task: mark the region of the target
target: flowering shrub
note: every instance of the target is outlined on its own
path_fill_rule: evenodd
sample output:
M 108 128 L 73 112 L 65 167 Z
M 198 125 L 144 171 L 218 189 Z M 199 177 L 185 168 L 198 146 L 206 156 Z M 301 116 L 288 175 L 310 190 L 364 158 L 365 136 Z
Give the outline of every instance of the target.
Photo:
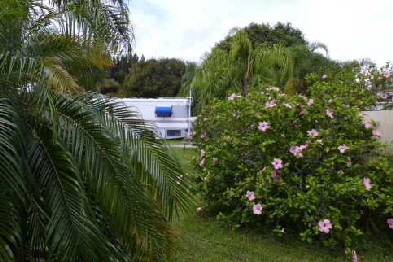
M 332 95 L 338 88 L 336 84 L 319 83 L 313 86 L 310 97 L 284 95 L 274 88 L 269 89 L 264 93 L 251 93 L 246 98 L 232 95 L 225 101 L 218 101 L 204 109 L 195 126 L 195 139 L 201 151 L 199 165 L 202 171 L 200 175 L 200 183 L 207 205 L 204 210 L 217 214 L 218 218 L 236 225 L 257 228 L 273 228 L 277 234 L 282 235 L 288 232 L 297 233 L 307 242 L 319 239 L 330 245 L 343 244 L 352 248 L 365 232 L 378 231 L 393 234 L 393 179 L 387 160 L 373 153 L 379 146 L 377 133 L 373 132 L 376 123 L 364 121 L 356 103 L 344 97 Z
M 355 107 L 361 110 L 367 110 L 372 108 L 379 99 L 374 90 L 369 89 L 365 81 L 358 81 L 359 74 L 359 69 L 355 68 L 347 68 L 332 74 L 320 76 L 313 74 L 308 75 L 307 81 L 311 86 L 308 90 L 308 94 L 312 97 L 314 97 L 323 104 L 341 103 L 344 108 Z
M 393 66 L 388 63 L 384 66 L 380 67 L 369 65 L 358 66 L 360 65 L 349 66 L 349 65 L 342 68 L 338 71 L 328 72 L 330 73 L 321 76 L 314 74 L 307 75 L 307 86 L 314 85 L 317 81 L 319 85 L 323 84 L 334 85 L 338 88 L 334 92 L 330 92 L 330 95 L 345 97 L 348 103 L 349 101 L 354 102 L 362 109 L 374 109 L 370 106 L 379 105 L 377 109 L 391 109 L 393 106 Z M 326 95 L 319 90 L 318 90 L 319 94 Z M 334 91 L 331 88 L 330 91 Z
M 355 81 L 357 83 L 363 83 L 369 90 L 382 91 L 386 89 L 391 89 L 393 82 L 393 68 L 391 64 L 387 62 L 386 66 L 378 67 L 371 65 L 365 65 L 356 70 Z

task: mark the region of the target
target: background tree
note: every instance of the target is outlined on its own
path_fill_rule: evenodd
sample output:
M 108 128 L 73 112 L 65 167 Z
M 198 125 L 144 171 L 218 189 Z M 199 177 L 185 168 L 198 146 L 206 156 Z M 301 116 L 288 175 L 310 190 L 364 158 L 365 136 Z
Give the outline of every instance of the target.
M 181 89 L 179 95 L 185 97 L 189 96 L 189 92 L 196 73 L 196 71 L 198 67 L 196 63 L 194 62 L 186 62 L 185 65 L 185 72 L 182 77 L 181 82 Z
M 268 24 L 252 23 L 244 28 L 233 28 L 226 38 L 218 43 L 205 58 L 201 66 L 197 68 L 193 81 L 183 87 L 182 94 L 188 93 L 192 88 L 195 104 L 195 108 L 197 112 L 212 99 L 225 97 L 228 93 L 240 91 L 244 94 L 249 90 L 264 88 L 269 85 L 277 86 L 284 89 L 286 93 L 292 94 L 299 93 L 306 93 L 309 85 L 305 79 L 308 74 L 313 73 L 322 75 L 329 71 L 340 70 L 340 64 L 328 58 L 328 50 L 326 45 L 318 42 L 309 43 L 304 37 L 302 32 L 290 24 L 278 23 L 273 27 Z
M 139 57 L 135 54 L 133 55 L 127 54 L 123 55 L 113 58 L 113 65 L 103 72 L 101 70 L 100 74 L 101 78 L 97 80 L 95 86 L 95 90 L 105 95 L 110 96 L 117 96 L 120 87 L 123 83 L 126 76 L 130 71 L 132 65 L 138 63 Z
M 131 56 L 124 56 L 116 57 L 114 60 L 114 65 L 110 67 L 110 71 L 109 69 L 111 79 L 112 79 L 121 85 L 126 77 L 130 72 L 130 70 L 134 64 L 138 63 L 139 59 L 138 55 L 136 54 L 135 54 Z
M 123 84 L 120 88 L 119 95 L 123 97 L 146 97 L 150 98 L 161 97 L 173 97 L 177 96 L 180 90 L 182 78 L 185 71 L 185 64 L 183 61 L 173 58 L 167 58 L 163 59 L 151 59 L 144 61 L 140 61 L 132 66 L 130 72 L 126 77 Z
M 209 102 L 215 98 L 222 98 L 227 96 L 229 92 L 242 92 L 244 96 L 250 89 L 254 89 L 261 83 L 268 83 L 273 84 L 286 76 L 292 75 L 292 61 L 287 49 L 280 45 L 275 45 L 271 46 L 264 44 L 258 45 L 254 48 L 250 40 L 246 31 L 242 30 L 236 33 L 232 38 L 230 47 L 228 52 L 220 48 L 213 48 L 212 52 L 205 58 L 201 66 L 197 69 L 193 83 L 194 93 L 197 103 L 196 110 L 198 111 Z
M 305 78 L 307 74 L 314 73 L 322 75 L 331 70 L 338 70 L 340 64 L 328 58 L 328 47 L 322 43 L 316 42 L 309 43 L 305 38 L 303 34 L 300 30 L 295 28 L 289 23 L 280 23 L 280 22 L 275 25 L 251 23 L 250 25 L 244 28 L 236 28 L 232 29 L 229 35 L 215 46 L 229 53 L 230 42 L 235 38 L 237 32 L 242 31 L 247 32 L 250 42 L 253 47 L 263 44 L 273 45 L 276 44 L 280 44 L 288 49 L 293 61 L 293 73 L 290 78 L 283 78 L 275 84 L 279 86 L 284 87 L 287 93 L 304 93 L 308 88 Z
M 261 44 L 268 44 L 270 45 L 279 44 L 285 47 L 288 47 L 298 45 L 305 45 L 308 43 L 304 38 L 303 33 L 299 30 L 295 28 L 289 23 L 282 23 L 278 22 L 275 26 L 271 26 L 267 24 L 250 23 L 248 27 L 242 28 L 236 28 L 232 29 L 228 36 L 217 44 L 216 47 L 224 50 L 229 52 L 232 39 L 233 39 L 238 31 L 245 31 L 249 37 L 249 39 L 253 48 Z
M 118 54 L 121 50 L 129 53 L 132 36 L 126 5 L 123 1 L 67 1 L 5 0 L 0 2 L 0 215 L 0 261 L 78 262 L 117 261 L 162 261 L 171 248 L 172 232 L 168 222 L 188 205 L 185 183 L 176 184 L 178 177 L 183 174 L 177 162 L 167 154 L 167 149 L 156 140 L 148 127 L 135 114 L 123 106 L 103 99 L 93 94 L 80 92 L 91 77 L 91 72 L 96 68 L 104 68 L 111 65 L 111 54 Z

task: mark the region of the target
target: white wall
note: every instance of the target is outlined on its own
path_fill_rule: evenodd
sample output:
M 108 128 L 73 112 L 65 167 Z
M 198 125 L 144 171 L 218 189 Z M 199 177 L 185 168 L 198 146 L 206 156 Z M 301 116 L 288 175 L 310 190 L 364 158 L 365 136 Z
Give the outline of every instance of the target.
M 144 120 L 152 124 L 156 127 L 155 131 L 163 138 L 167 138 L 167 130 L 181 130 L 180 136 L 169 138 L 175 138 L 186 137 L 188 134 L 188 126 L 193 124 L 194 119 L 188 118 L 190 102 L 188 99 L 180 98 L 160 98 L 154 99 L 132 98 L 125 98 L 123 99 L 115 99 L 119 102 L 123 102 L 125 105 L 137 110 L 141 115 Z M 171 117 L 156 117 L 155 111 L 157 106 L 168 107 L 172 107 L 172 113 Z
M 171 118 L 188 118 L 188 113 L 189 103 L 188 99 L 179 98 L 167 99 L 169 98 L 146 99 L 139 99 L 131 98 L 129 99 L 126 98 L 122 99 L 117 99 L 118 101 L 123 102 L 128 106 L 132 106 L 136 107 L 141 114 L 144 120 L 152 120 L 167 119 L 165 118 L 157 118 L 155 114 L 155 110 L 157 106 L 164 106 L 168 107 L 172 106 L 172 114 Z
M 363 111 L 364 114 L 366 119 L 371 119 L 377 122 L 378 122 L 378 124 L 376 130 L 380 131 L 381 133 L 381 142 L 382 142 L 391 146 L 393 146 L 393 110 L 383 110 L 379 111 Z

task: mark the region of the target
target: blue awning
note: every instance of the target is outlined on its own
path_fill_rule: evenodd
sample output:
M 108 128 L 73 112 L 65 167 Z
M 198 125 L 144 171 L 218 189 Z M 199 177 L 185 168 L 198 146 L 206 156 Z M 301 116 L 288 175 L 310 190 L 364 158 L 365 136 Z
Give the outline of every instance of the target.
M 158 114 L 171 114 L 172 112 L 171 113 L 172 108 L 170 107 L 156 107 L 155 113 Z

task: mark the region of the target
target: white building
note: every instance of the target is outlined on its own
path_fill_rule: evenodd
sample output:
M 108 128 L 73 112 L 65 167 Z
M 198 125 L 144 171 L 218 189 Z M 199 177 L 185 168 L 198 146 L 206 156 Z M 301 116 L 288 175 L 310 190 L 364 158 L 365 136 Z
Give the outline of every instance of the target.
M 191 103 L 189 98 L 159 98 L 155 99 L 151 98 L 117 98 L 116 100 L 123 103 L 132 109 L 136 109 L 141 115 L 146 122 L 153 125 L 158 136 L 164 139 L 186 138 L 191 131 L 192 133 L 192 125 L 196 118 L 191 116 Z

